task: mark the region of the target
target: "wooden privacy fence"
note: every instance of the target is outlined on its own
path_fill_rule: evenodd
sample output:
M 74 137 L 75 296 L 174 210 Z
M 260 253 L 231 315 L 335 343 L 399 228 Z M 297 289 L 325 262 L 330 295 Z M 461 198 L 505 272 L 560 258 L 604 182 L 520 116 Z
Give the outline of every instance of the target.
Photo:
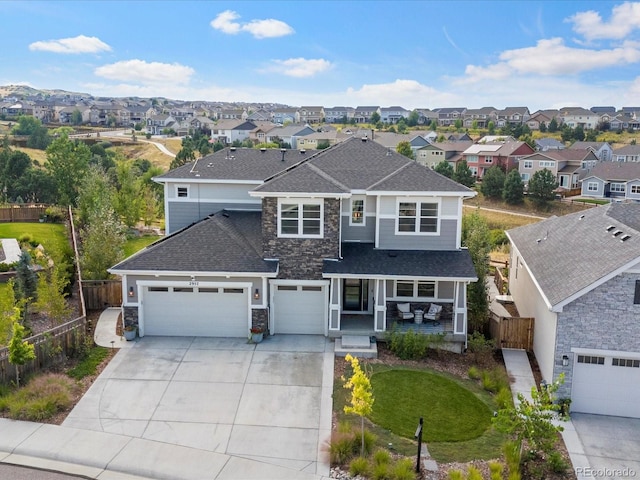
M 24 340 L 34 345 L 36 358 L 19 367 L 20 377 L 34 373 L 60 362 L 66 356 L 72 356 L 80 352 L 84 345 L 86 333 L 86 316 L 81 316 L 41 334 L 30 337 Z M 8 361 L 9 354 L 8 347 L 0 348 L 0 383 L 6 384 L 16 380 L 16 367 Z
M 508 280 L 507 276 L 503 273 L 502 269 L 498 267 L 495 267 L 494 282 L 500 295 L 503 295 L 507 293 L 508 289 Z M 505 268 L 506 270 L 506 265 Z
M 495 339 L 497 348 L 508 348 L 523 349 L 529 351 L 533 351 L 534 318 L 530 317 L 503 317 L 490 312 L 490 332 L 491 338 Z
M 82 280 L 81 283 L 86 309 L 91 310 L 103 309 L 107 307 L 121 306 L 122 302 L 122 284 L 120 280 L 98 280 L 94 281 L 88 280 Z
M 30 204 L 28 205 L 20 205 L 4 206 L 0 207 L 0 222 L 29 222 L 38 221 L 45 213 L 48 207 L 49 206 L 38 204 Z

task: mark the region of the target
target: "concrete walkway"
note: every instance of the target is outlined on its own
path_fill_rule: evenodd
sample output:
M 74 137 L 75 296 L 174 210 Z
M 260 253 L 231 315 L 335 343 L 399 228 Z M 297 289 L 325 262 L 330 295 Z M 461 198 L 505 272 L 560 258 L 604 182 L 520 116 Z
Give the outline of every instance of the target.
M 509 377 L 512 381 L 511 387 L 514 403 L 520 402 L 517 397 L 520 392 L 528 401 L 532 401 L 531 390 L 536 384 L 526 351 L 519 349 L 509 349 L 503 348 L 502 351 L 506 369 Z M 576 431 L 571 419 L 564 421 L 558 420 L 557 423 L 563 427 L 562 436 L 570 457 L 574 470 L 577 474 L 578 479 L 587 478 L 583 472 L 590 472 L 590 465 L 581 440 Z
M 18 241 L 15 239 L 0 239 L 1 246 L 4 252 L 5 258 L 1 263 L 11 264 L 18 261 L 22 252 L 21 251 Z
M 123 336 L 116 335 L 116 328 L 118 319 L 122 309 L 118 307 L 110 307 L 103 311 L 98 320 L 94 333 L 94 342 L 100 346 L 110 348 L 131 348 L 136 342 L 127 342 Z

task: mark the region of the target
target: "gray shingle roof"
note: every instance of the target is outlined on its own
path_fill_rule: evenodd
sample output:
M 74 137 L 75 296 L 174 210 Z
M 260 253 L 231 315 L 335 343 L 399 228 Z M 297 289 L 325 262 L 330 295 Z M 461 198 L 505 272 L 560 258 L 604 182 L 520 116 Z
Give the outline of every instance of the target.
M 558 306 L 569 300 L 580 292 L 589 290 L 600 280 L 633 261 L 640 259 L 640 204 L 616 204 L 608 206 L 596 207 L 584 212 L 558 217 L 553 217 L 543 221 L 509 230 L 507 234 L 519 252 L 551 306 Z M 625 234 L 631 235 L 629 239 L 623 242 L 619 239 Z M 623 233 L 615 237 L 611 233 L 620 229 Z M 609 226 L 616 227 L 611 231 L 606 231 Z
M 588 177 L 596 177 L 605 180 L 627 180 L 640 179 L 640 163 L 632 162 L 600 162 L 589 172 Z
M 468 250 L 442 251 L 379 250 L 374 248 L 374 244 L 358 243 L 344 243 L 342 249 L 343 260 L 338 261 L 324 260 L 323 274 L 332 274 L 373 275 L 395 276 L 428 277 L 467 279 L 474 282 L 477 278 L 476 273 Z
M 370 140 L 364 141 L 359 138 L 350 138 L 341 143 L 322 151 L 309 160 L 309 164 L 323 174 L 325 179 L 333 179 L 330 181 L 340 188 L 328 192 L 340 192 L 352 190 L 398 191 L 413 191 L 418 192 L 437 191 L 458 192 L 462 194 L 472 193 L 471 190 L 409 159 Z M 313 170 L 302 170 L 298 167 L 275 178 L 258 187 L 253 191 L 260 192 L 304 193 L 309 192 L 309 181 L 304 178 L 305 173 Z M 310 190 L 315 193 L 321 190 Z
M 236 272 L 275 273 L 277 269 L 277 261 L 267 261 L 262 258 L 261 212 L 229 212 L 221 211 L 151 245 L 135 255 L 119 263 L 110 270 L 116 273 L 120 271 L 174 271 L 197 272 Z

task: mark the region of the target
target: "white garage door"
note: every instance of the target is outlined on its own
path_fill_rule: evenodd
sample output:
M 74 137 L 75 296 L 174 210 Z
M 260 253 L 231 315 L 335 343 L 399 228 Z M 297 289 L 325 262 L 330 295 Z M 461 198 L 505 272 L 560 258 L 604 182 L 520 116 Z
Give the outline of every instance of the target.
M 572 399 L 571 410 L 577 412 L 628 417 L 640 418 L 640 404 L 637 399 L 640 395 L 640 359 L 634 354 L 625 357 L 624 353 L 617 353 L 613 356 L 595 352 L 588 354 L 575 354 L 575 359 L 572 386 Z
M 273 300 L 273 323 L 274 333 L 297 334 L 324 334 L 326 313 L 328 303 L 325 297 L 325 286 L 297 285 L 275 285 Z
M 249 330 L 248 288 L 210 287 L 144 287 L 143 298 L 143 322 L 144 335 L 172 336 L 206 336 L 229 337 L 247 337 Z

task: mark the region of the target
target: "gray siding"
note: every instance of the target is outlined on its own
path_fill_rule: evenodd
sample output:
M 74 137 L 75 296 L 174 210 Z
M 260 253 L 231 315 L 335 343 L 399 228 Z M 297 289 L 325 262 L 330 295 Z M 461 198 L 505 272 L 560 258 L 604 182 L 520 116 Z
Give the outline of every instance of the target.
M 582 185 L 581 194 L 584 196 L 599 197 L 601 198 L 605 196 L 605 190 L 603 181 L 597 178 L 589 178 L 583 180 Z M 598 183 L 598 191 L 588 191 L 588 183 Z
M 177 202 L 168 201 L 168 207 L 169 211 L 167 216 L 168 220 L 167 229 L 168 233 L 174 233 L 180 229 L 185 227 L 214 213 L 223 209 L 238 210 L 249 210 L 258 211 L 262 208 L 260 204 L 226 203 L 207 203 L 187 202 L 183 201 Z
M 634 304 L 635 283 L 640 280 L 640 274 L 627 274 L 617 276 L 566 306 L 563 312 L 558 313 L 557 336 L 554 363 L 554 380 L 560 373 L 565 372 L 565 382 L 559 391 L 559 397 L 571 397 L 573 355 L 570 348 L 577 348 L 622 351 L 640 352 L 640 305 Z M 562 355 L 568 355 L 570 359 L 568 367 L 562 366 Z
M 350 217 L 346 216 L 342 216 L 341 219 L 342 241 L 356 241 L 372 243 L 375 241 L 375 224 L 376 220 L 375 217 L 367 217 L 364 226 L 350 226 Z
M 415 250 L 456 250 L 457 220 L 440 220 L 440 235 L 395 235 L 395 219 L 380 219 L 379 243 L 378 247 L 382 249 Z
M 627 184 L 627 189 L 626 198 L 631 199 L 640 200 L 640 193 L 631 193 L 631 188 L 632 186 L 636 186 L 636 188 L 640 189 L 640 181 L 629 181 Z

